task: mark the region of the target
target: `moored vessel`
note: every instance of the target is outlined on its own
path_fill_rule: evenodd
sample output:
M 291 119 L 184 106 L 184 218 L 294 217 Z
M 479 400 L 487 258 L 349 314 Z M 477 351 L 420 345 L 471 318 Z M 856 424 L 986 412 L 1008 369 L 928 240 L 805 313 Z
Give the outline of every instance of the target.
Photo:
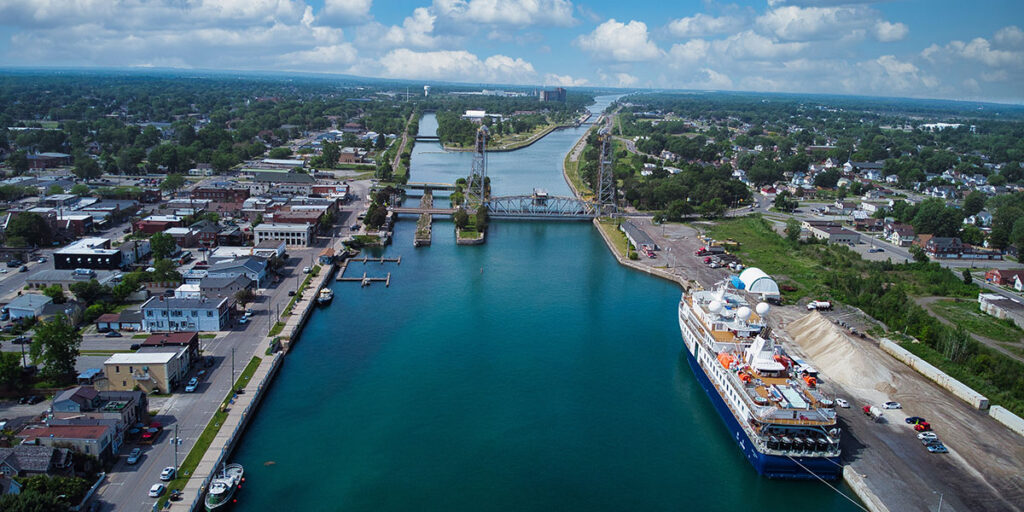
M 317 298 L 317 302 L 324 305 L 328 304 L 333 300 L 334 292 L 329 288 L 323 288 L 319 293 Z
M 822 387 L 821 377 L 815 369 L 789 354 L 779 339 L 772 333 L 765 320 L 771 306 L 761 301 L 753 310 L 739 291 L 745 286 L 740 277 L 718 283 L 713 290 L 701 290 L 684 293 L 679 305 L 678 317 L 688 363 L 744 455 L 759 473 L 771 478 L 794 479 L 837 479 L 841 474 L 839 434 L 833 396 Z M 759 280 L 765 275 L 758 270 Z
M 240 464 L 234 463 L 223 466 L 221 473 L 215 476 L 211 482 L 204 501 L 205 507 L 208 512 L 219 509 L 235 501 L 233 498 L 236 492 L 241 486 L 244 475 L 244 467 Z

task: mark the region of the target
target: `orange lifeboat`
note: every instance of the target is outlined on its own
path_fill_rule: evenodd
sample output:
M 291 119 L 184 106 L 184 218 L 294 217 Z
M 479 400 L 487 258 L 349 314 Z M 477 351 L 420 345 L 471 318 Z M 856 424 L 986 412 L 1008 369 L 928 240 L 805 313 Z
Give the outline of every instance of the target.
M 742 382 L 747 383 L 751 381 L 752 377 L 747 373 L 741 373 L 740 372 L 739 377 Z
M 781 355 L 774 355 L 774 360 L 782 364 L 787 368 L 791 368 L 793 363 L 791 359 L 785 356 Z
M 730 354 L 722 352 L 724 353 L 718 353 L 717 357 L 718 361 L 722 364 L 722 366 L 726 368 L 730 368 L 735 361 L 734 357 Z
M 812 388 L 816 387 L 816 378 L 808 375 L 804 375 L 803 379 L 808 386 L 808 387 Z

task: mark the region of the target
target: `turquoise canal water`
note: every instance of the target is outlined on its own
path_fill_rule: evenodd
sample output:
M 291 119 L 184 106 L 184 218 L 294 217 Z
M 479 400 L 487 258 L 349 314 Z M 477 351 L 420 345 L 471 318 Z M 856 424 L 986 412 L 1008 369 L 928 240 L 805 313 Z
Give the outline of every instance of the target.
M 335 302 L 315 313 L 286 361 L 234 456 L 246 467 L 247 483 L 238 498 L 245 511 L 468 511 L 833 510 L 855 510 L 854 506 L 818 482 L 776 482 L 758 477 L 741 454 L 684 361 L 676 314 L 680 291 L 676 285 L 619 267 L 590 223 L 494 222 L 483 247 L 455 247 L 450 223 L 435 223 L 433 246 L 413 249 L 414 222 L 402 221 L 385 255 L 402 255 L 402 265 L 366 265 L 370 276 L 392 271 L 392 287 L 334 283 Z M 515 161 L 544 163 L 515 175 L 495 175 L 498 194 L 523 192 L 540 185 L 555 193 L 567 193 L 559 171 L 562 157 L 582 131 L 565 130 L 519 152 L 491 155 L 492 172 L 513 173 Z M 434 181 L 461 176 L 445 161 L 467 162 L 469 155 L 445 154 L 418 144 L 412 162 L 414 180 Z

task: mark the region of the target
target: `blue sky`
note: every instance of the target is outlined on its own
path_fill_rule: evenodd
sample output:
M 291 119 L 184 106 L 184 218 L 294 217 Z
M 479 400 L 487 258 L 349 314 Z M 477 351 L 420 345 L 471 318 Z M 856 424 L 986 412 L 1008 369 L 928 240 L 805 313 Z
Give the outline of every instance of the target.
M 1019 0 L 959 1 L 755 0 L 751 1 L 469 0 L 0 0 L 0 66 L 162 67 L 226 70 L 309 71 L 419 80 L 549 85 L 832 93 L 1024 102 L 1024 3 Z

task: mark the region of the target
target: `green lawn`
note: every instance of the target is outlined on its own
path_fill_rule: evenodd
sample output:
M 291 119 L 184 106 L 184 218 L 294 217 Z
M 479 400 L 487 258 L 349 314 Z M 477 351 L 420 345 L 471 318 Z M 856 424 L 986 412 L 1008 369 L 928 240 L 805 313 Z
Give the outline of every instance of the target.
M 161 510 L 168 499 L 172 490 L 182 490 L 212 442 L 217 435 L 228 414 L 223 407 L 218 409 L 179 467 L 178 477 L 167 484 L 167 491 L 158 501 L 158 505 Z M 262 360 L 258 357 L 254 356 L 243 370 L 232 389 L 223 401 L 221 406 L 226 406 L 234 395 L 234 390 L 245 386 L 249 381 Z
M 796 286 L 797 290 L 783 293 L 787 301 L 796 301 L 803 297 L 822 293 L 824 289 L 820 283 L 820 277 L 824 270 L 815 258 L 810 257 L 802 251 L 795 251 L 787 241 L 774 232 L 764 226 L 761 219 L 754 217 L 746 217 L 738 220 L 721 222 L 707 229 L 707 234 L 718 241 L 731 238 L 741 243 L 741 247 L 734 251 L 741 259 L 745 266 L 756 266 L 775 278 L 781 287 L 785 285 Z
M 616 253 L 620 257 L 625 258 L 627 257 L 628 247 L 629 243 L 624 233 L 618 228 L 618 224 L 613 220 L 603 219 L 599 223 L 600 229 L 612 240 L 612 244 Z
M 933 312 L 955 324 L 962 326 L 971 333 L 999 341 L 1019 343 L 1024 336 L 1024 331 L 1012 323 L 995 318 L 981 311 L 976 301 L 965 301 L 941 300 L 930 305 Z

